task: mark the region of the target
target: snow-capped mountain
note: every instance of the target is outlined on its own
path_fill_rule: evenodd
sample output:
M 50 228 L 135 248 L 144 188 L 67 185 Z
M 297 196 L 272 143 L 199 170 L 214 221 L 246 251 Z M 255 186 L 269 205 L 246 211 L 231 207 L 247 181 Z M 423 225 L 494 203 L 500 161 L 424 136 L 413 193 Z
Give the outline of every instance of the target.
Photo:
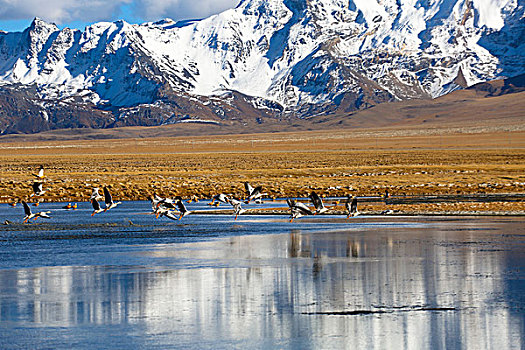
M 192 120 L 225 123 L 250 115 L 259 118 L 290 118 L 356 110 L 387 101 L 439 96 L 459 88 L 500 77 L 514 76 L 525 72 L 525 24 L 523 0 L 242 0 L 236 8 L 198 21 L 174 22 L 170 20 L 133 25 L 123 21 L 95 23 L 84 30 L 62 29 L 36 18 L 24 32 L 0 33 L 0 106 L 0 132 L 16 131 L 16 118 L 10 114 L 21 113 L 31 120 L 41 120 L 42 129 L 64 127 L 67 117 L 57 124 L 57 110 L 63 105 L 61 114 L 74 116 L 80 110 L 96 114 L 103 120 L 98 123 L 68 123 L 74 126 L 154 125 Z M 25 100 L 19 108 L 8 103 L 20 98 Z

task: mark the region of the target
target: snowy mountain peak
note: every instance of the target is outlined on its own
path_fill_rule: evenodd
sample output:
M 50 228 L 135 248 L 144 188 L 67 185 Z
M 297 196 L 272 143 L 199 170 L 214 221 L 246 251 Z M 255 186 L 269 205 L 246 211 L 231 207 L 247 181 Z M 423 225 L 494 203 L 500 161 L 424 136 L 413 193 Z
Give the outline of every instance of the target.
M 47 29 L 47 30 L 52 32 L 58 30 L 58 27 L 53 23 L 49 23 L 43 20 L 38 17 L 35 17 L 31 23 L 28 29 L 32 31 L 38 31 L 42 29 Z
M 195 103 L 195 116 L 203 109 L 221 118 L 229 114 L 225 108 L 239 102 L 232 97 L 220 108 L 211 107 L 217 96 L 242 96 L 255 110 L 269 109 L 277 113 L 292 113 L 303 116 L 361 109 L 381 102 L 441 95 L 478 82 L 521 74 L 525 69 L 525 34 L 524 7 L 521 0 L 242 0 L 236 8 L 201 20 L 175 21 L 168 19 L 136 25 L 123 21 L 94 23 L 83 30 L 60 29 L 36 17 L 24 33 L 7 33 L 0 35 L 0 86 L 18 83 L 37 86 L 37 97 L 45 99 L 69 99 L 111 110 L 119 119 L 125 109 L 168 103 L 171 109 L 181 107 L 181 99 Z

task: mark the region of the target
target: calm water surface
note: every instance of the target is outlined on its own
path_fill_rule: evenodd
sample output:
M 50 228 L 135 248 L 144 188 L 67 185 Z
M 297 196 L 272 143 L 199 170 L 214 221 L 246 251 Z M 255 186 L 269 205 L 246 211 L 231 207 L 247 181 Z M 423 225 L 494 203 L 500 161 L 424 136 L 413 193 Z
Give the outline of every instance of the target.
M 23 208 L 0 205 L 0 221 L 9 220 L 14 224 L 0 226 L 0 349 L 76 349 L 207 348 L 211 349 L 256 348 L 332 349 L 337 348 L 390 349 L 454 348 L 477 349 L 524 349 L 525 343 L 525 219 L 506 217 L 360 217 L 347 220 L 339 216 L 304 217 L 290 224 L 285 216 L 242 216 L 236 221 L 225 215 L 189 215 L 179 222 L 144 214 L 150 210 L 148 202 L 127 202 L 111 211 L 91 217 L 90 203 L 82 203 L 77 211 L 62 210 L 63 203 L 43 204 L 38 210 L 52 210 L 53 219 L 22 226 Z M 190 209 L 206 209 L 205 203 L 189 204 Z

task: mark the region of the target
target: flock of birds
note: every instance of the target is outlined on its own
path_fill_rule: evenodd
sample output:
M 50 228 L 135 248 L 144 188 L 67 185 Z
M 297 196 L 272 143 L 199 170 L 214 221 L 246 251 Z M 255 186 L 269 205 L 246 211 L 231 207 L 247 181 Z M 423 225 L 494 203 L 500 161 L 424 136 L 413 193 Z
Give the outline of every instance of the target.
M 193 213 L 186 208 L 182 198 L 179 196 L 172 198 L 163 198 L 155 194 L 149 197 L 151 203 L 152 211 L 156 218 L 165 217 L 174 220 L 180 220 L 187 215 Z M 246 209 L 242 208 L 243 203 L 249 204 L 252 201 L 256 203 L 262 203 L 262 199 L 268 193 L 263 193 L 262 186 L 253 187 L 247 182 L 245 182 L 246 197 L 244 201 L 222 193 L 215 195 L 209 205 L 219 206 L 221 202 L 232 206 L 236 221 L 238 216 L 246 212 Z M 324 204 L 320 196 L 312 191 L 309 197 L 315 209 L 310 209 L 305 203 L 292 199 L 286 200 L 290 210 L 290 222 L 297 218 L 309 215 L 313 215 L 325 213 L 329 210 Z M 122 202 L 115 202 L 108 188 L 103 187 L 103 197 L 99 192 L 99 187 L 94 187 L 90 199 L 93 209 L 91 216 L 100 213 L 105 212 L 118 206 Z M 40 197 L 46 192 L 43 188 L 44 171 L 44 167 L 40 166 L 38 173 L 32 174 L 37 178 L 32 185 L 33 192 L 29 197 Z M 31 219 L 35 220 L 40 217 L 49 219 L 51 211 L 42 211 L 33 213 L 27 202 L 23 201 L 22 202 L 24 208 L 25 216 L 22 222 L 26 223 Z M 346 199 L 345 206 L 347 213 L 347 218 L 358 215 L 357 204 L 357 197 L 349 195 Z M 76 209 L 76 204 L 69 203 L 64 209 Z M 104 199 L 104 209 L 98 202 Z M 39 200 L 33 205 L 38 206 Z M 191 198 L 188 202 L 192 202 Z

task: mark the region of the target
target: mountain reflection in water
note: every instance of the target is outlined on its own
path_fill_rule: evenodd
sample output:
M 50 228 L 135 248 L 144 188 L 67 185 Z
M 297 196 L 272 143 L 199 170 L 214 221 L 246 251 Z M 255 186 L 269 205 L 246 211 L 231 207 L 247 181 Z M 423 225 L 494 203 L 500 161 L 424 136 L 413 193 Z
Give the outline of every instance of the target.
M 268 222 L 268 234 L 225 236 L 206 241 L 146 244 L 107 250 L 113 262 L 125 256 L 127 264 L 31 267 L 0 270 L 0 347 L 43 348 L 167 348 L 345 348 L 418 349 L 422 348 L 517 349 L 524 347 L 525 308 L 525 229 L 521 219 L 503 218 L 429 218 L 423 219 L 389 218 L 386 225 L 357 230 L 331 229 L 302 231 L 302 224 L 284 224 L 288 233 L 271 234 L 272 223 Z M 251 219 L 235 223 L 248 228 L 259 219 Z M 411 219 L 415 225 L 396 225 Z M 84 244 L 80 239 L 69 244 Z M 8 247 L 2 245 L 3 256 Z M 132 264 L 134 258 L 142 264 Z

